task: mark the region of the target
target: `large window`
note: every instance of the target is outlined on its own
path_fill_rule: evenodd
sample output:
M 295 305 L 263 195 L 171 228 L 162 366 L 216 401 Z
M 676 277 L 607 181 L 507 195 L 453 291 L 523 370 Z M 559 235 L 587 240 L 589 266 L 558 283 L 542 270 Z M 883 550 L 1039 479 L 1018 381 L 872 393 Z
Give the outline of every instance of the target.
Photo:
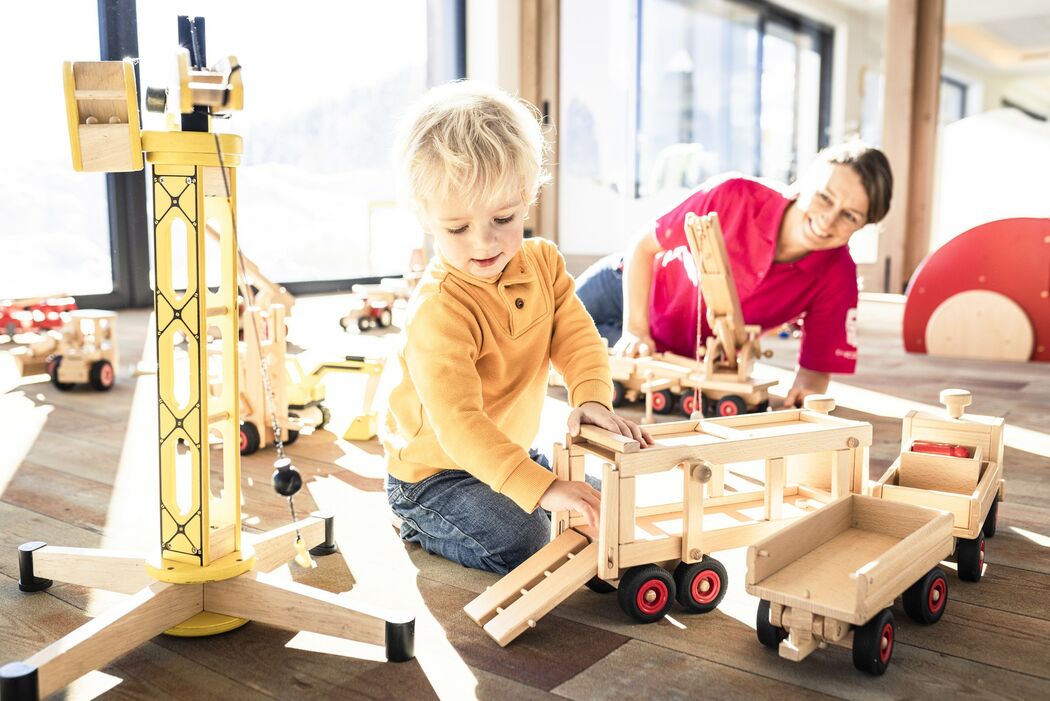
M 0 176 L 0 259 L 4 260 L 0 274 L 0 298 L 73 294 L 105 294 L 114 289 L 105 175 L 73 172 L 63 93 L 62 61 L 99 59 L 98 7 L 95 3 L 72 0 L 57 0 L 47 3 L 13 3 L 4 7 L 5 27 L 4 56 L 8 58 L 4 81 L 5 100 L 0 119 L 3 149 Z
M 270 279 L 286 282 L 346 279 L 401 272 L 407 268 L 411 250 L 421 244 L 421 232 L 413 217 L 394 208 L 394 185 L 389 155 L 399 114 L 428 88 L 427 0 L 389 0 L 373 3 L 332 3 L 313 0 L 291 6 L 277 0 L 261 0 L 250 3 L 216 3 L 205 14 L 207 63 L 212 64 L 233 53 L 242 67 L 246 107 L 225 122 L 213 122 L 214 129 L 243 135 L 246 153 L 238 172 L 238 229 L 240 246 Z M 167 85 L 174 69 L 180 1 L 139 3 L 139 37 L 143 85 Z M 164 128 L 160 115 L 146 115 L 153 128 Z
M 561 5 L 561 148 L 559 238 L 563 251 L 584 254 L 607 252 L 710 176 L 731 170 L 791 183 L 826 142 L 830 107 L 831 29 L 762 1 L 742 0 L 579 0 Z M 588 43 L 570 40 L 587 35 Z
M 825 126 L 821 120 L 821 107 L 827 91 L 821 70 L 831 43 L 831 31 L 763 4 L 704 0 L 643 0 L 640 5 L 638 156 L 638 195 L 645 195 L 666 187 L 693 187 L 712 174 L 732 170 L 788 181 L 795 179 L 800 163 L 806 164 L 814 157 Z
M 389 157 L 395 126 L 405 108 L 431 85 L 464 75 L 464 0 L 386 0 L 380 3 L 334 3 L 306 0 L 293 6 L 274 0 L 207 3 L 205 47 L 209 66 L 232 53 L 243 67 L 245 109 L 213 127 L 245 136 L 246 151 L 238 179 L 239 231 L 243 249 L 268 277 L 299 291 L 342 289 L 358 278 L 403 272 L 422 237 L 414 217 L 396 207 Z M 22 57 L 20 67 L 7 77 L 6 89 L 32 108 L 32 119 L 18 109 L 0 110 L 0 129 L 4 135 L 0 240 L 5 266 L 0 278 L 0 298 L 74 293 L 88 306 L 150 305 L 148 197 L 144 173 L 82 174 L 72 171 L 63 98 L 61 61 L 140 57 L 138 70 L 140 98 L 147 86 L 174 87 L 177 16 L 188 12 L 185 1 L 59 0 L 47 3 L 18 3 L 7 10 L 8 26 L 20 28 L 5 39 L 8 55 Z M 165 130 L 165 117 L 143 111 L 144 130 Z M 39 41 L 44 26 L 49 41 Z
M 942 126 L 966 117 L 967 111 L 967 98 L 968 86 L 964 82 L 941 75 L 939 121 Z

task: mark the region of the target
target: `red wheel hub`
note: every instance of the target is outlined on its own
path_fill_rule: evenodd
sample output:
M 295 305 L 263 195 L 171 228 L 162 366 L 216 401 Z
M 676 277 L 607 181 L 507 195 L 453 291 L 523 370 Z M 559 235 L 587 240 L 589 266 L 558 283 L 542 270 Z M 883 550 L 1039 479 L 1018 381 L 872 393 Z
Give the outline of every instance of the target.
M 928 595 L 928 607 L 931 612 L 936 614 L 944 607 L 946 599 L 946 584 L 945 580 L 941 578 L 936 578 L 931 586 Z
M 691 587 L 691 592 L 693 600 L 699 604 L 708 604 L 716 599 L 721 589 L 721 580 L 719 576 L 715 571 L 709 570 L 703 570 L 694 577 Z
M 636 596 L 636 604 L 641 612 L 647 615 L 653 615 L 662 611 L 669 599 L 669 591 L 666 583 L 658 579 L 651 579 L 643 583 Z
M 103 385 L 108 387 L 108 386 L 112 385 L 114 377 L 114 372 L 112 366 L 107 364 L 101 368 L 100 375 L 100 379 Z
M 241 451 L 245 450 L 248 446 L 248 436 L 242 429 L 240 432 L 240 449 Z
M 730 401 L 721 401 L 718 406 L 718 412 L 720 416 L 734 416 L 738 414 L 738 408 L 734 402 Z
M 662 392 L 657 392 L 652 395 L 652 405 L 654 410 L 659 412 L 663 410 L 666 406 L 667 402 L 666 397 Z
M 892 653 L 893 643 L 893 627 L 891 623 L 886 623 L 883 628 L 880 638 L 880 646 L 879 655 L 880 661 L 884 664 L 888 663 Z
M 696 402 L 695 395 L 691 394 L 683 396 L 682 405 L 684 413 L 691 414 L 695 411 L 696 406 Z

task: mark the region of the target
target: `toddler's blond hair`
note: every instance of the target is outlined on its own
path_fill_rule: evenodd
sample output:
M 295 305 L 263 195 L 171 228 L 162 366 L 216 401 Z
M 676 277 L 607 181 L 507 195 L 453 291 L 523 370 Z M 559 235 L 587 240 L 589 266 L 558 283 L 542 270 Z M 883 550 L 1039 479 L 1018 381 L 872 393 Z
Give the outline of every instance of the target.
M 520 195 L 524 204 L 531 205 L 536 199 L 540 186 L 550 179 L 544 169 L 544 156 L 548 148 L 538 120 L 538 113 L 533 106 L 498 89 L 476 81 L 456 81 L 432 88 L 405 114 L 395 152 L 401 197 L 417 208 L 425 207 L 428 202 L 439 202 L 453 194 L 469 206 L 481 202 L 489 202 L 509 191 Z

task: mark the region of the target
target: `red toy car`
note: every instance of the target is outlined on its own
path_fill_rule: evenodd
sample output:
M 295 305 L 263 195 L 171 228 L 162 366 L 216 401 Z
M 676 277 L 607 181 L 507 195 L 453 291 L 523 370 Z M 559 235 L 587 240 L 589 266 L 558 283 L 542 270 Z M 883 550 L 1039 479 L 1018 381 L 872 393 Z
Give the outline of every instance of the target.
M 75 300 L 71 297 L 56 297 L 52 298 L 37 298 L 0 301 L 0 329 L 10 337 L 17 333 L 60 329 L 69 318 L 69 312 L 78 309 Z

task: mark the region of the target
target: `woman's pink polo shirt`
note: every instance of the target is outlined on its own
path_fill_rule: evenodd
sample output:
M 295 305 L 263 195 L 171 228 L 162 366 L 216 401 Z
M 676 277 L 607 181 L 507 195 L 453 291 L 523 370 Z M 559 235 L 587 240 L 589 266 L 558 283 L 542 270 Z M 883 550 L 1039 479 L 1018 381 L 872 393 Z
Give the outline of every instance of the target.
M 856 365 L 856 310 L 858 295 L 856 266 L 847 246 L 811 253 L 792 263 L 774 263 L 777 236 L 784 213 L 793 200 L 767 182 L 733 175 L 707 181 L 673 210 L 656 220 L 656 237 L 664 250 L 656 256 L 651 294 L 650 329 L 659 351 L 669 351 L 694 358 L 696 350 L 697 275 L 683 229 L 686 213 L 706 214 L 717 211 L 746 323 L 760 325 L 764 331 L 801 318 L 802 340 L 798 362 L 801 367 L 820 372 L 853 373 Z M 704 309 L 703 338 L 711 335 Z

